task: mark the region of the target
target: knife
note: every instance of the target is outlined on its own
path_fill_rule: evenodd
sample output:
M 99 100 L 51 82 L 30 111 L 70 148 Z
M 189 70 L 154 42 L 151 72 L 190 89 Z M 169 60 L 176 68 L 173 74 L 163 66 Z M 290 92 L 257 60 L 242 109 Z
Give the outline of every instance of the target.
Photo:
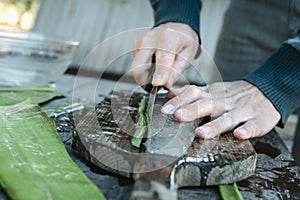
M 151 91 L 150 91 L 148 100 L 146 113 L 148 124 L 148 132 L 147 137 L 150 137 L 154 135 L 152 134 L 155 134 L 153 130 L 153 113 L 155 105 L 155 101 L 156 99 L 157 93 L 160 87 L 152 87 Z
M 143 138 L 151 136 L 153 111 L 155 103 L 156 96 L 158 89 L 158 87 L 154 87 L 151 82 L 152 82 L 153 75 L 155 70 L 155 58 L 153 55 L 152 59 L 152 63 L 149 70 L 148 83 L 143 87 L 149 94 L 147 100 L 146 99 L 142 99 L 142 100 L 139 111 L 140 116 L 138 118 L 138 122 L 137 122 L 135 131 L 131 140 L 131 144 L 139 149 Z M 140 108 L 144 107 L 141 106 L 142 105 L 147 105 L 146 110 L 142 109 L 140 111 Z
M 152 58 L 152 62 L 151 66 L 149 70 L 148 83 L 145 88 L 146 91 L 149 92 L 149 96 L 148 98 L 146 114 L 147 118 L 147 123 L 148 121 L 147 128 L 148 128 L 147 133 L 147 139 L 155 134 L 153 128 L 153 113 L 155 105 L 155 102 L 157 95 L 158 90 L 162 87 L 160 86 L 154 86 L 152 85 L 152 81 L 155 69 L 156 59 L 154 55 Z

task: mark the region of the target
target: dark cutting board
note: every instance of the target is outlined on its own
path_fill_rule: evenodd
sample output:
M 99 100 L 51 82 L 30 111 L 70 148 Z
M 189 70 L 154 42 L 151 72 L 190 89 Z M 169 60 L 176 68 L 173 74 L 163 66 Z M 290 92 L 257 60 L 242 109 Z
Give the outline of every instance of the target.
M 223 134 L 219 137 L 205 140 L 194 137 L 194 129 L 199 123 L 203 123 L 203 120 L 193 122 L 183 123 L 176 120 L 170 115 L 166 116 L 161 121 L 165 122 L 161 131 L 154 136 L 146 140 L 140 149 L 133 147 L 130 142 L 132 133 L 134 132 L 137 110 L 140 101 L 142 97 L 142 93 L 118 92 L 114 92 L 111 96 L 107 97 L 92 110 L 87 113 L 83 118 L 75 119 L 77 124 L 76 129 L 77 133 L 73 140 L 73 147 L 75 151 L 89 161 L 97 166 L 117 174 L 135 179 L 136 182 L 132 196 L 133 199 L 152 199 L 158 195 L 161 199 L 170 198 L 176 199 L 176 189 L 180 187 L 199 186 L 207 186 L 231 183 L 242 180 L 252 175 L 255 169 L 257 156 L 253 147 L 248 140 L 238 140 L 233 137 L 232 133 Z M 165 96 L 160 96 L 156 103 L 163 104 L 166 100 Z

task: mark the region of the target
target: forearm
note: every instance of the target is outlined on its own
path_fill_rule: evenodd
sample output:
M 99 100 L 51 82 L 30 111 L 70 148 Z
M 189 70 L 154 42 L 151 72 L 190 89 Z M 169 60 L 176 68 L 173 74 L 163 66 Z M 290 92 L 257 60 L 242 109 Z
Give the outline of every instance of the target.
M 252 73 L 245 77 L 244 79 L 249 82 L 257 86 L 272 103 L 281 115 L 281 119 L 278 125 L 282 127 L 286 121 L 289 115 L 293 113 L 300 105 L 300 41 L 299 37 L 297 37 L 286 41 L 266 62 Z

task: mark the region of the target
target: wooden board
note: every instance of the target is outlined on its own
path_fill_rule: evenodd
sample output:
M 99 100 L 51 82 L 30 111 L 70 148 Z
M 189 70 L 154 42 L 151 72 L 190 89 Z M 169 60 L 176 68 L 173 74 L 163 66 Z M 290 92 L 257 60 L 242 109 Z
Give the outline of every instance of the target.
M 132 95 L 128 92 L 120 92 L 106 98 L 95 109 L 90 111 L 82 118 L 78 120 L 76 128 L 78 137 L 75 137 L 73 141 L 73 148 L 82 156 L 90 162 L 100 167 L 117 174 L 127 177 L 134 178 L 136 182 L 134 189 L 133 195 L 135 199 L 141 198 L 152 197 L 156 195 L 165 196 L 176 199 L 176 189 L 180 187 L 193 186 L 207 186 L 223 184 L 235 182 L 242 180 L 252 175 L 255 169 L 257 156 L 251 144 L 248 140 L 238 140 L 233 137 L 232 133 L 223 134 L 218 138 L 206 140 L 194 138 L 194 129 L 199 123 L 193 122 L 183 124 L 177 121 L 171 116 L 167 116 L 165 128 L 152 138 L 148 139 L 145 143 L 145 148 L 137 149 L 133 147 L 130 142 L 136 120 L 137 107 L 142 95 L 136 93 Z M 177 131 L 175 135 L 169 132 L 175 128 L 168 129 L 175 125 Z M 170 142 L 171 138 L 175 138 L 175 143 Z M 162 104 L 166 99 L 161 99 Z M 167 148 L 159 148 L 160 145 Z

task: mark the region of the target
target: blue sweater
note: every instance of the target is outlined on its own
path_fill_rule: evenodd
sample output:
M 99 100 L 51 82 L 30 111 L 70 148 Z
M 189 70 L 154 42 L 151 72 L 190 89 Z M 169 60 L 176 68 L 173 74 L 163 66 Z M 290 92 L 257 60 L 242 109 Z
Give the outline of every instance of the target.
M 283 127 L 289 115 L 293 113 L 300 105 L 300 28 L 298 34 L 295 38 L 289 39 L 282 44 L 265 62 L 254 71 L 242 79 L 249 82 L 258 87 L 266 97 L 270 100 L 281 115 L 281 119 L 278 126 Z M 197 33 L 200 39 L 199 23 L 200 19 L 201 4 L 201 0 L 151 0 L 151 3 L 154 10 L 155 22 L 155 26 L 168 22 L 179 22 L 187 24 Z

